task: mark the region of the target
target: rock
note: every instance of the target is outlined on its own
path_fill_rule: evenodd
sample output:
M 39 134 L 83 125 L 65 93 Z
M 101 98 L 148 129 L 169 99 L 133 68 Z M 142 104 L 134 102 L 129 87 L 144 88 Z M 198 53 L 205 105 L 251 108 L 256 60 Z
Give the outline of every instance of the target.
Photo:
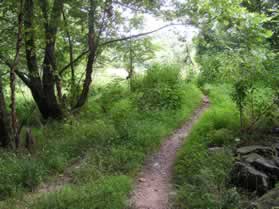
M 212 147 L 207 149 L 209 150 L 207 151 L 211 152 L 216 153 L 214 152 L 219 152 L 224 151 L 224 148 L 222 147 Z
M 242 155 L 247 155 L 251 153 L 256 153 L 264 156 L 269 158 L 275 155 L 275 154 L 272 148 L 270 147 L 257 145 L 253 145 L 251 146 L 247 146 L 239 148 L 236 151 L 236 153 Z
M 279 155 L 279 143 L 274 144 L 273 146 L 277 151 L 278 153 L 277 154 Z
M 147 181 L 143 178 L 139 178 L 139 182 L 145 183 L 143 182 Z
M 264 173 L 270 177 L 270 179 L 274 181 L 274 184 L 278 179 L 279 181 L 279 168 L 276 164 L 274 160 L 267 159 L 255 153 L 252 153 L 243 157 L 244 161 L 248 163 L 258 170 Z
M 279 135 L 279 128 L 277 127 L 275 128 L 273 128 L 271 132 L 273 134 Z
M 260 198 L 254 203 L 252 204 L 254 205 L 249 208 L 254 209 L 279 209 L 279 188 L 276 188 L 272 190 L 264 195 Z
M 250 154 L 242 156 L 242 158 L 245 162 L 250 163 L 254 162 L 255 160 L 263 158 L 262 156 L 256 153 L 250 153 Z
M 205 104 L 209 104 L 210 102 L 208 97 L 204 97 L 203 102 Z
M 271 187 L 269 178 L 266 174 L 262 172 L 257 170 L 251 166 L 249 164 L 240 162 L 236 162 L 231 172 L 231 180 L 233 184 L 237 186 L 252 192 L 257 190 L 257 193 L 261 195 L 265 193 Z
M 153 164 L 153 167 L 156 168 L 160 168 L 160 164 L 157 162 Z

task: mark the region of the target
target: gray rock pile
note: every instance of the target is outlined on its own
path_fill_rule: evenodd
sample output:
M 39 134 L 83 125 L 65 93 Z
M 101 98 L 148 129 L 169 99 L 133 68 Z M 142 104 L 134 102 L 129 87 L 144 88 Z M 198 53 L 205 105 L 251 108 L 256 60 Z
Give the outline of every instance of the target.
M 251 192 L 257 192 L 258 195 L 262 195 L 274 187 L 279 180 L 279 143 L 271 146 L 263 146 L 257 145 L 241 147 L 236 150 L 237 159 L 231 172 L 231 182 L 236 186 Z
M 248 209 L 275 209 L 279 208 L 279 188 L 275 188 L 264 195 L 252 204 L 250 208 Z

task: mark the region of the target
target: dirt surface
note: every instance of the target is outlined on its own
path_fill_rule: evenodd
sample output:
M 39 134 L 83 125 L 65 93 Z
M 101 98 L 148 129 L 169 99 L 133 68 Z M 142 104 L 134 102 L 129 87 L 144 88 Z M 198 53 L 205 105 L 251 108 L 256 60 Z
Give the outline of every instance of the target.
M 185 123 L 182 127 L 178 129 L 169 137 L 165 141 L 161 146 L 158 152 L 151 156 L 147 161 L 137 180 L 134 191 L 133 191 L 130 203 L 130 207 L 134 209 L 168 209 L 169 199 L 171 192 L 171 179 L 172 167 L 173 167 L 178 149 L 183 145 L 184 139 L 188 136 L 191 129 L 205 110 L 208 108 L 209 104 L 208 98 L 204 96 L 203 103 L 193 114 L 192 118 Z

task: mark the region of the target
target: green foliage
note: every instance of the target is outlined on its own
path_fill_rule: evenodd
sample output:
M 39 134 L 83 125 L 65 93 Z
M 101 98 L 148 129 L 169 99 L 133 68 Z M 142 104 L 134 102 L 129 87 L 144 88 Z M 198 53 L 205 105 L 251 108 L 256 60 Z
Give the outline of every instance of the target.
M 118 44 L 113 52 L 113 58 L 116 59 L 118 58 L 117 63 L 117 65 L 121 67 L 122 66 L 128 71 L 132 69 L 136 66 L 143 66 L 147 62 L 155 57 L 155 52 L 159 47 L 155 45 L 152 41 L 152 38 L 148 37 L 144 37 L 144 38 L 136 40 L 130 40 L 126 42 Z M 142 20 L 141 18 L 141 23 L 139 24 L 142 24 Z
M 33 159 L 28 156 L 23 156 L 20 158 L 11 153 L 5 153 L 1 155 L 0 160 L 1 164 L 0 165 L 0 169 L 1 173 L 0 178 L 0 192 L 1 200 L 5 199 L 10 196 L 21 190 L 25 189 L 30 190 L 34 189 L 41 181 L 43 176 L 46 174 L 46 170 L 41 163 Z
M 120 100 L 120 99 L 124 98 L 129 95 L 128 94 L 127 88 L 126 88 L 122 85 L 121 85 L 119 81 L 116 80 L 106 86 L 102 91 L 101 96 L 99 100 L 101 106 L 104 112 L 109 111 L 112 106 L 113 103 Z
M 110 114 L 115 127 L 121 137 L 128 137 L 127 134 L 127 130 L 130 122 L 132 122 L 133 116 L 132 114 L 136 114 L 134 111 L 133 100 L 132 102 L 130 98 L 125 98 L 123 99 L 118 101 L 112 104 Z
M 207 83 L 230 83 L 234 86 L 233 99 L 236 103 L 239 109 L 242 126 L 244 126 L 245 118 L 244 107 L 246 104 L 246 99 L 252 91 L 254 87 L 260 84 L 275 90 L 279 87 L 274 83 L 278 83 L 278 61 L 273 58 L 278 57 L 278 12 L 275 8 L 279 7 L 275 0 L 267 2 L 261 0 L 257 1 L 245 1 L 235 0 L 229 1 L 223 0 L 217 1 L 211 0 L 205 1 L 195 0 L 191 0 L 181 4 L 181 9 L 179 15 L 189 14 L 193 22 L 200 28 L 201 32 L 195 41 L 198 50 L 197 57 L 197 61 L 201 67 L 201 73 L 198 80 L 199 85 L 202 86 Z
M 246 98 L 249 92 L 250 89 L 251 91 L 251 86 L 247 80 L 238 80 L 234 85 L 234 90 L 232 93 L 232 98 L 233 100 L 236 104 L 240 113 L 240 120 L 241 128 L 243 128 L 243 122 L 244 124 L 243 117 L 243 109 L 245 105 L 246 101 Z
M 233 155 L 228 147 L 234 145 L 234 136 L 239 126 L 238 119 L 235 115 L 236 109 L 229 96 L 224 89 L 231 89 L 226 86 L 221 86 L 219 87 L 211 87 L 210 94 L 212 105 L 208 111 L 204 114 L 198 123 L 193 129 L 186 143 L 178 155 L 178 158 L 175 167 L 175 180 L 177 187 L 177 194 L 174 206 L 174 208 L 180 209 L 197 208 L 195 209 L 204 208 L 214 209 L 219 208 L 228 208 L 226 209 L 238 208 L 239 200 L 239 196 L 235 189 L 227 186 L 228 174 L 231 168 L 233 160 Z M 219 150 L 208 150 L 212 146 L 223 147 Z
M 38 209 L 74 209 L 78 208 L 87 209 L 110 209 L 112 208 L 117 209 L 121 209 L 125 207 L 125 202 L 127 195 L 130 190 L 131 184 L 131 179 L 125 176 L 107 176 L 102 178 L 95 182 L 91 182 L 79 188 L 73 187 L 66 187 L 61 192 L 53 193 L 41 198 L 38 202 L 31 206 L 31 208 Z
M 248 92 L 251 88 L 247 80 L 240 80 L 234 84 L 234 90 L 232 94 L 232 98 L 235 103 L 236 103 L 239 110 L 240 111 L 242 111 L 244 107 L 246 98 L 248 94 Z
M 135 150 L 131 150 L 127 147 L 118 147 L 116 148 L 112 148 L 111 151 L 110 156 L 108 157 L 106 163 L 105 161 L 106 166 L 110 168 L 111 172 L 126 174 L 129 174 L 134 176 L 138 170 L 140 165 L 144 162 L 145 156 L 143 152 Z
M 17 184 L 21 183 L 20 180 L 21 180 L 20 175 L 20 161 L 18 161 L 16 157 L 12 154 L 6 153 L 8 154 L 1 154 L 0 162 L 0 171 L 1 175 L 0 176 L 0 194 L 1 200 L 2 200 L 10 196 L 15 192 L 16 192 L 18 186 Z
M 246 106 L 244 107 L 244 111 L 247 122 L 248 121 L 253 124 L 255 128 L 259 128 L 264 130 L 274 126 L 277 123 L 278 119 L 278 113 L 275 108 L 277 108 L 275 103 L 276 99 L 276 91 L 275 91 L 271 88 L 264 87 L 260 86 L 258 86 L 253 89 L 252 90 L 247 97 Z
M 202 94 L 197 87 L 178 78 L 179 70 L 175 67 L 157 67 L 155 71 L 138 80 L 136 91 L 129 91 L 128 86 L 118 80 L 95 91 L 94 96 L 90 98 L 88 104 L 82 110 L 81 114 L 67 118 L 62 122 L 51 121 L 42 128 L 33 128 L 33 132 L 37 142 L 34 156 L 27 158 L 23 155 L 10 158 L 0 157 L 1 163 L 0 183 L 3 188 L 0 193 L 9 192 L 3 199 L 15 194 L 26 187 L 30 190 L 51 175 L 58 175 L 74 162 L 81 161 L 79 168 L 70 171 L 74 178 L 75 186 L 64 190 L 60 193 L 50 194 L 38 201 L 34 201 L 34 208 L 77 208 L 78 203 L 85 208 L 123 208 L 125 204 L 125 198 L 129 192 L 131 183 L 127 179 L 126 175 L 134 177 L 143 163 L 146 155 L 159 146 L 162 140 L 166 136 L 192 114 L 193 110 L 200 106 Z M 156 111 L 149 109 L 143 111 L 139 107 L 141 95 L 149 92 L 144 88 L 145 84 L 151 92 L 161 88 L 174 88 L 175 92 L 177 85 L 182 93 L 179 106 L 175 109 L 161 108 Z M 103 176 L 114 176 L 106 180 L 102 181 Z M 167 73 L 170 73 L 170 80 Z
M 232 97 L 237 106 L 241 116 L 241 121 L 243 129 L 244 127 L 252 128 L 250 127 L 263 129 L 271 127 L 275 124 L 278 117 L 276 113 L 276 107 L 275 103 L 276 99 L 276 92 L 271 88 L 265 87 L 261 85 L 251 86 L 248 81 L 242 81 L 237 82 L 234 86 L 234 90 L 232 94 Z
M 26 159 L 28 160 L 24 160 L 21 164 L 22 169 L 21 174 L 22 172 L 21 180 L 23 184 L 23 186 L 28 188 L 31 190 L 35 189 L 35 187 L 39 185 L 40 182 L 41 184 L 42 178 L 45 174 L 46 176 L 46 171 L 44 165 L 41 164 L 41 162 L 36 162 L 32 159 Z
M 209 145 L 210 146 L 214 147 L 215 146 L 222 146 L 232 144 L 233 140 L 234 140 L 233 131 L 225 128 L 220 128 L 222 129 L 218 129 L 210 130 L 208 134 L 207 133 L 207 138 Z
M 178 66 L 172 65 L 161 65 L 157 64 L 152 66 L 147 72 L 147 73 L 143 80 L 143 88 L 137 90 L 143 92 L 138 99 L 139 101 L 139 107 L 144 110 L 157 110 L 168 109 L 173 110 L 181 108 L 182 103 L 183 99 L 183 90 L 182 80 L 180 74 L 180 70 Z

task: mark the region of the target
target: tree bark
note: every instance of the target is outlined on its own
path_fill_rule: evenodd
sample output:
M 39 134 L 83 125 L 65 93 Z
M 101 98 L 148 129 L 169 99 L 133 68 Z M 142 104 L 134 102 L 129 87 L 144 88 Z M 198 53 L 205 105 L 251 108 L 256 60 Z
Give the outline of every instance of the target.
M 55 118 L 62 117 L 63 114 L 60 106 L 58 103 L 55 93 L 55 85 L 57 85 L 58 95 L 60 95 L 62 101 L 62 95 L 59 82 L 60 82 L 59 77 L 55 75 L 56 69 L 57 71 L 56 64 L 55 51 L 56 37 L 58 29 L 59 20 L 60 20 L 63 9 L 63 0 L 55 0 L 53 7 L 50 21 L 45 24 L 46 41 L 45 54 L 43 66 L 43 87 L 46 99 L 47 105 L 49 108 L 50 115 Z M 43 10 L 44 13 L 44 9 Z
M 22 42 L 22 36 L 23 16 L 23 0 L 20 0 L 19 4 L 18 23 L 18 30 L 16 48 L 16 54 L 12 65 L 10 71 L 10 79 L 11 99 L 11 123 L 12 131 L 15 141 L 16 148 L 18 148 L 19 144 L 18 126 L 17 122 L 16 107 L 16 72 L 16 68 L 19 62 L 20 54 L 20 50 Z
M 7 111 L 6 106 L 6 104 L 3 90 L 2 77 L 0 77 L 0 146 L 4 147 L 8 147 L 11 144 L 12 140 L 12 136 L 11 131 L 10 122 Z
M 57 0 L 54 3 L 53 9 L 50 22 L 48 22 L 48 17 L 47 13 L 48 1 L 40 0 L 40 4 L 45 20 L 45 40 L 46 38 L 45 54 L 43 64 L 43 74 L 42 78 L 40 77 L 36 54 L 35 38 L 33 22 L 34 16 L 34 4 L 33 0 L 25 0 L 25 10 L 26 14 L 24 19 L 25 33 L 25 39 L 26 57 L 29 74 L 28 76 L 30 81 L 28 85 L 32 93 L 34 99 L 42 115 L 45 119 L 52 118 L 62 118 L 63 114 L 62 110 L 57 100 L 55 93 L 55 81 L 59 78 L 54 75 L 56 70 L 55 49 L 55 43 L 58 26 L 59 21 L 63 7 L 63 1 Z
M 65 29 L 68 41 L 69 49 L 70 64 L 71 72 L 71 90 L 72 94 L 74 94 L 75 88 L 76 81 L 75 76 L 74 57 L 73 48 L 73 44 L 70 32 L 69 31 L 68 24 L 65 12 L 63 10 L 63 14 L 62 12 L 65 28 Z M 72 96 L 75 97 L 74 95 Z
M 77 109 L 83 106 L 87 100 L 90 87 L 92 80 L 93 65 L 95 61 L 97 48 L 96 40 L 95 25 L 94 26 L 95 18 L 95 2 L 94 0 L 90 0 L 90 9 L 88 17 L 88 31 L 89 29 L 88 37 L 89 53 L 87 62 L 85 79 L 83 85 L 82 91 L 80 95 L 76 105 L 75 105 L 74 109 Z

